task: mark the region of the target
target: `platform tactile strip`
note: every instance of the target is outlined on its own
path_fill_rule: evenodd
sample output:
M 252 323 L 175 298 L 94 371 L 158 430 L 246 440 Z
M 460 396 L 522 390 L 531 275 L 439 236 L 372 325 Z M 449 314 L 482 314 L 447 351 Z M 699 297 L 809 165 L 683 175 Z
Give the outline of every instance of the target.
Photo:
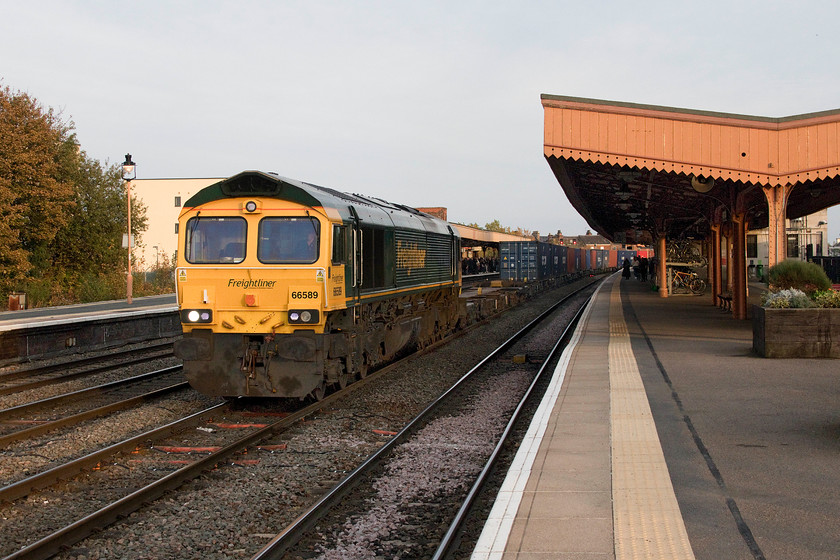
M 633 353 L 621 305 L 620 282 L 613 284 L 610 300 L 610 336 L 609 349 L 613 512 L 616 560 L 635 559 L 695 559 L 675 495 L 639 371 Z

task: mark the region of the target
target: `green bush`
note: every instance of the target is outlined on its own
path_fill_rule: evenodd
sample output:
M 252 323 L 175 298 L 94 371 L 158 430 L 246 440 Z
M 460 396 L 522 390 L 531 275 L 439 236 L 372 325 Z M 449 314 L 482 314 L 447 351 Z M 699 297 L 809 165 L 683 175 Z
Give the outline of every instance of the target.
M 51 282 L 47 279 L 30 279 L 25 285 L 23 290 L 26 294 L 27 298 L 27 306 L 30 308 L 46 306 L 50 304 L 51 298 Z
M 822 290 L 830 290 L 832 285 L 824 270 L 819 266 L 813 263 L 793 259 L 789 259 L 770 267 L 768 271 L 768 280 L 770 291 L 776 291 L 790 289 L 800 290 L 809 295 Z
M 805 292 L 797 289 L 787 289 L 774 292 L 768 292 L 762 295 L 762 306 L 766 308 L 806 308 L 815 307 L 814 303 Z
M 829 308 L 840 308 L 840 291 L 830 290 L 816 292 L 814 295 L 814 302 L 818 307 Z
M 106 274 L 97 274 L 89 272 L 81 275 L 78 279 L 76 287 L 76 296 L 77 300 L 84 303 L 113 300 L 120 299 L 125 296 L 126 284 L 125 277 L 119 273 L 113 272 Z

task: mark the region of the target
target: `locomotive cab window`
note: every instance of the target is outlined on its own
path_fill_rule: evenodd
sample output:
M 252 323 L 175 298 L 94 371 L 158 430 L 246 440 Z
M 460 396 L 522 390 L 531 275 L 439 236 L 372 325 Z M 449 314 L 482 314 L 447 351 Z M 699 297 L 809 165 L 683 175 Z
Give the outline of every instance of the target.
M 260 262 L 268 264 L 311 264 L 317 261 L 319 253 L 320 241 L 320 223 L 317 219 L 308 217 L 269 217 L 260 221 L 259 228 L 259 240 L 257 255 Z
M 333 265 L 345 264 L 347 261 L 347 227 L 345 226 L 333 225 L 333 238 L 332 257 L 331 261 Z
M 243 218 L 234 217 L 228 218 L 216 218 L 194 217 L 186 223 L 185 252 L 186 260 L 193 264 L 239 264 L 245 259 L 247 223 Z

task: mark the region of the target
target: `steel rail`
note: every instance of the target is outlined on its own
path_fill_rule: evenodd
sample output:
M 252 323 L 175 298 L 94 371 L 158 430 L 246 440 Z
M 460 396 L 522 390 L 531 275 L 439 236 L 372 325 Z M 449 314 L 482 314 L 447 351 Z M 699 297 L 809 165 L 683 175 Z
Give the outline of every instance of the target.
M 58 404 L 90 397 L 121 386 L 139 382 L 163 375 L 181 370 L 183 366 L 177 365 L 127 378 L 80 390 L 51 397 L 5 409 L 0 410 L 0 420 L 11 417 L 18 418 L 22 415 L 30 413 L 31 410 L 35 410 Z
M 26 496 L 32 492 L 41 490 L 99 464 L 109 457 L 123 451 L 130 451 L 147 442 L 157 440 L 182 430 L 184 426 L 194 422 L 205 416 L 213 414 L 221 408 L 226 407 L 228 403 L 221 403 L 165 425 L 148 431 L 71 461 L 48 470 L 0 488 L 0 503 L 9 503 L 15 500 Z
M 34 426 L 8 434 L 0 436 L 0 450 L 12 443 L 43 434 L 50 431 L 80 423 L 87 420 L 131 407 L 146 401 L 152 400 L 173 392 L 189 387 L 189 382 L 183 381 L 139 395 L 58 419 Z
M 168 346 L 170 348 L 169 355 L 171 352 L 172 342 L 168 342 L 146 347 L 127 350 L 122 350 L 103 355 L 97 356 L 87 357 L 60 363 L 37 367 L 17 370 L 0 374 L 0 383 L 3 383 L 24 377 L 47 374 L 56 371 L 67 368 L 80 367 L 87 364 L 94 363 L 108 359 L 114 359 L 125 355 L 138 354 L 146 352 L 155 352 Z
M 486 364 L 508 349 L 569 299 L 590 286 L 591 283 L 562 298 L 551 306 L 494 350 L 466 373 L 452 386 L 421 412 L 406 426 L 350 473 L 335 487 L 309 508 L 251 558 L 251 560 L 260 560 L 279 559 L 325 516 L 329 510 L 340 502 L 343 497 L 350 493 L 368 471 L 382 460 L 387 454 L 414 434 L 430 415 L 453 393 Z
M 104 372 L 171 356 L 173 355 L 172 350 L 169 351 L 130 359 L 117 364 L 105 365 L 86 370 L 63 374 L 55 377 L 33 381 L 26 381 L 16 385 L 11 385 L 0 388 L 0 395 L 5 395 L 17 393 L 45 386 L 58 384 L 81 377 L 89 376 Z M 50 367 L 50 371 L 46 372 L 36 372 L 33 369 L 30 375 L 43 375 L 60 368 Z M 61 365 L 66 368 L 76 367 L 75 362 Z M 0 378 L 0 383 L 7 381 L 9 379 Z M 112 357 L 108 356 L 100 359 L 100 361 Z
M 486 481 L 497 462 L 503 448 L 508 441 L 515 426 L 518 421 L 523 410 L 554 356 L 565 349 L 585 310 L 591 301 L 591 296 L 578 311 L 552 349 L 516 408 L 498 442 L 478 477 L 471 488 L 461 507 L 449 527 L 431 560 L 439 560 L 449 557 L 455 550 L 457 543 L 456 538 L 460 533 L 462 528 L 475 501 L 480 494 Z

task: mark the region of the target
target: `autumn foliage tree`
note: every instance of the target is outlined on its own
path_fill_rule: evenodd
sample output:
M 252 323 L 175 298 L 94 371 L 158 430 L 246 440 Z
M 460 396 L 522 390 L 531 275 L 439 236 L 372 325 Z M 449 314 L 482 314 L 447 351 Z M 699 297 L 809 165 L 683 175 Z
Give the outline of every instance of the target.
M 6 87 L 0 95 L 0 195 L 3 229 L 0 250 L 0 277 L 5 286 L 19 282 L 35 269 L 43 266 L 47 258 L 47 246 L 58 230 L 66 224 L 72 207 L 72 185 L 67 181 L 68 161 L 75 150 L 75 139 L 69 132 L 69 127 L 60 121 L 52 111 L 43 111 L 34 99 L 25 94 L 14 94 Z
M 73 123 L 64 120 L 53 109 L 44 109 L 33 96 L 3 87 L 0 91 L 0 289 L 2 294 L 15 290 L 25 290 L 43 303 L 64 303 L 79 300 L 78 294 L 86 283 L 125 272 L 124 253 L 120 252 L 122 233 L 125 229 L 125 194 L 117 165 L 107 168 L 86 155 L 77 142 Z M 145 209 L 133 202 L 132 229 L 135 233 L 145 230 Z

